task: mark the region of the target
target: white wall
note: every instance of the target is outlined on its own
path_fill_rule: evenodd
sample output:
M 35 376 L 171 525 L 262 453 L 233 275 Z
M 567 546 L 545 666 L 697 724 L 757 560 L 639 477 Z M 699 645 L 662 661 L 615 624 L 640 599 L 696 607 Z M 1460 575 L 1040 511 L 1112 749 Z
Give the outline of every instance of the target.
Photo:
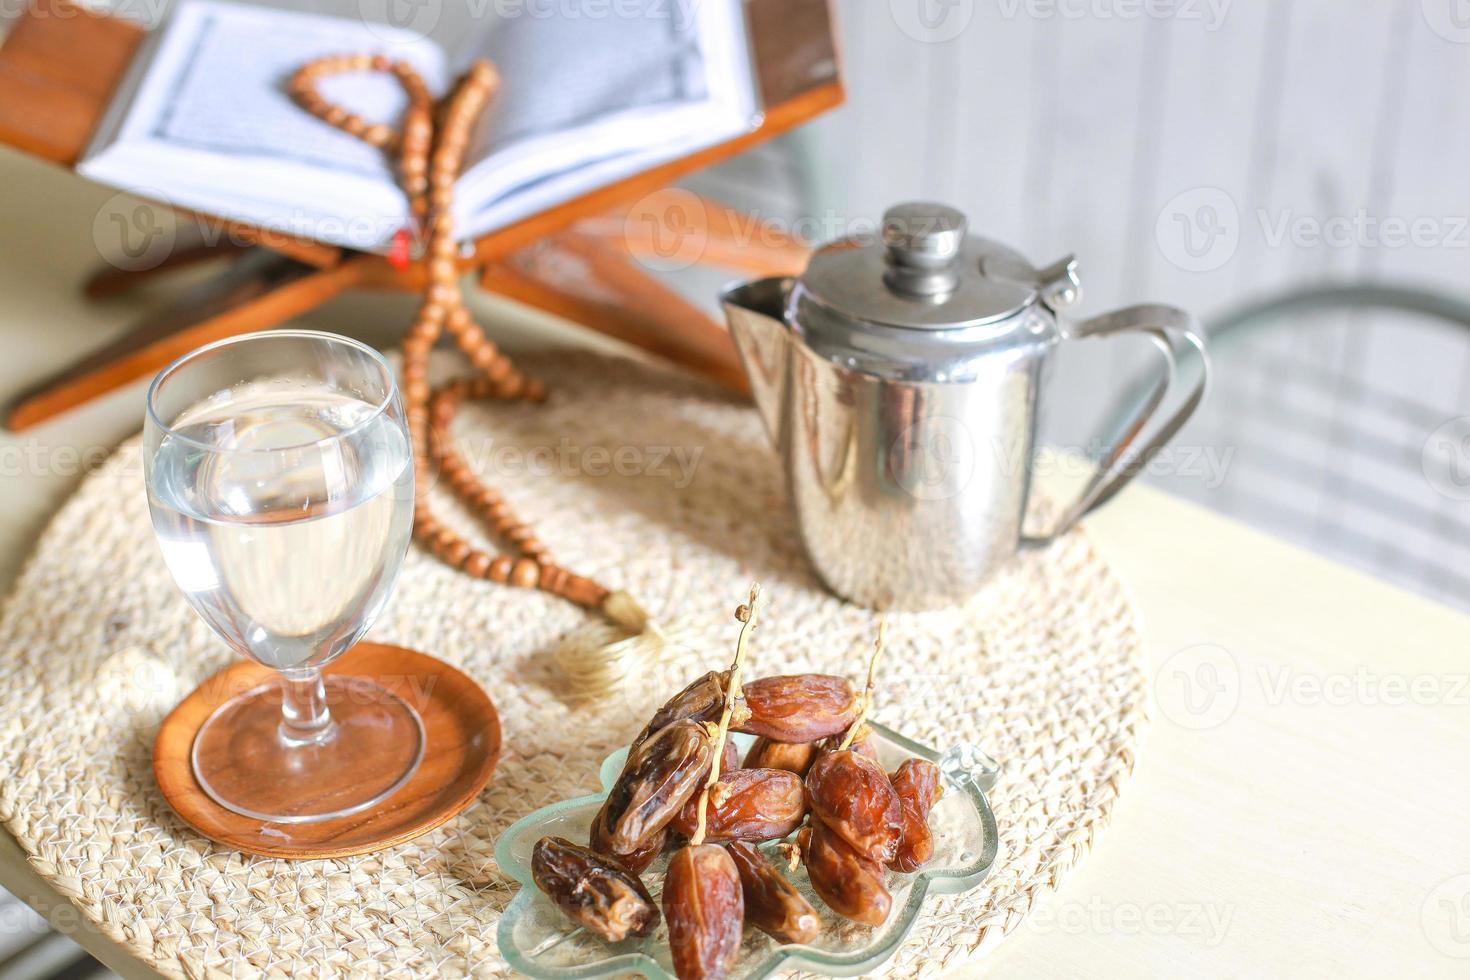
M 1147 298 L 1178 303 L 1208 318 L 1243 300 L 1305 283 L 1369 278 L 1422 284 L 1470 297 L 1470 2 L 1450 0 L 838 0 L 850 104 L 812 128 L 820 195 L 807 206 L 834 222 L 868 219 L 901 197 L 934 197 L 962 206 L 978 232 L 1013 243 L 1039 263 L 1073 250 L 1082 260 L 1087 314 Z M 1361 311 L 1287 319 L 1246 340 L 1221 341 L 1221 381 L 1214 400 L 1185 442 L 1234 453 L 1228 484 L 1208 487 L 1188 476 L 1169 478 L 1171 487 L 1448 598 L 1470 601 L 1470 503 L 1433 488 L 1422 472 L 1430 434 L 1443 421 L 1470 413 L 1470 331 L 1421 318 Z M 1143 351 L 1098 347 L 1064 356 L 1053 379 L 1052 438 L 1081 445 L 1120 377 L 1135 368 Z

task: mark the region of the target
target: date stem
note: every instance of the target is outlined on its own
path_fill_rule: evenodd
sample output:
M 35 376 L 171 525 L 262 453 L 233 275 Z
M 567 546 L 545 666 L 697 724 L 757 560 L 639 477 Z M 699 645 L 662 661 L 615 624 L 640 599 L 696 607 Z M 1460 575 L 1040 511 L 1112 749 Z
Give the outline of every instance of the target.
M 874 646 L 874 650 L 869 662 L 866 683 L 857 715 L 839 746 L 838 751 L 847 750 L 864 723 L 873 699 L 877 666 L 884 650 L 887 628 L 887 618 L 883 617 L 879 620 L 877 637 Z
M 698 799 L 696 831 L 689 841 L 691 847 L 703 844 L 707 830 L 707 813 L 710 793 L 719 781 L 722 757 L 734 709 L 742 696 L 741 676 L 750 635 L 756 626 L 760 593 L 760 583 L 752 583 L 748 603 L 737 608 L 735 616 L 742 624 L 739 634 L 720 721 L 713 741 L 711 770 Z

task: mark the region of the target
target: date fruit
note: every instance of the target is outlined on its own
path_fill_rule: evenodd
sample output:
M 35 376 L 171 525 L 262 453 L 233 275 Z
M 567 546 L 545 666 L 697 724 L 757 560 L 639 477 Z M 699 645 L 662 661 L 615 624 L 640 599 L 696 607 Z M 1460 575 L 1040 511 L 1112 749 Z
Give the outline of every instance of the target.
M 740 768 L 740 762 L 739 751 L 732 740 L 727 737 L 722 752 L 721 773 L 730 772 Z
M 652 932 L 659 920 L 659 912 L 641 881 L 615 861 L 558 837 L 544 837 L 534 846 L 531 865 L 533 880 L 561 911 L 573 921 L 611 943 L 619 942 L 631 935 L 643 937 Z
M 821 929 L 821 920 L 816 910 L 775 865 L 755 845 L 742 841 L 737 841 L 728 845 L 727 850 L 737 869 L 740 877 L 746 920 L 781 943 L 809 943 L 815 939 Z
M 615 857 L 634 854 L 645 848 L 701 787 L 709 771 L 713 749 L 706 727 L 690 718 L 671 723 L 648 738 L 631 753 L 605 804 L 606 842 Z
M 901 872 L 914 872 L 933 857 L 933 835 L 928 823 L 928 814 L 943 792 L 938 765 L 923 759 L 912 758 L 904 761 L 889 778 L 899 798 L 902 812 L 902 831 L 894 856 L 888 863 L 888 867 Z
M 706 819 L 706 841 L 744 840 L 761 841 L 787 836 L 799 826 L 806 811 L 805 794 L 801 778 L 793 773 L 778 769 L 736 769 L 722 775 L 711 790 Z M 696 793 L 668 826 L 675 832 L 691 837 L 696 832 L 700 794 Z
M 722 713 L 726 686 L 729 678 L 729 670 L 717 672 L 711 671 L 697 679 L 662 705 L 632 743 L 632 750 L 636 749 L 651 736 L 676 721 L 689 720 L 700 722 L 717 723 Z
M 898 795 L 884 771 L 873 761 L 850 750 L 821 753 L 806 776 L 805 785 L 808 804 L 814 815 L 867 860 L 882 865 L 893 859 L 902 833 L 902 809 Z
M 674 969 L 680 980 L 714 980 L 725 977 L 738 955 L 742 938 L 744 911 L 741 882 L 735 863 L 723 847 L 711 843 L 681 847 L 672 857 L 664 881 L 662 899 Z
M 867 727 L 863 726 L 857 737 L 849 744 L 848 749 L 875 762 L 879 762 L 876 746 Z M 837 751 L 845 736 L 845 732 L 833 736 L 818 743 L 817 748 L 818 753 Z
M 817 743 L 786 743 L 774 741 L 763 737 L 755 741 L 746 755 L 744 762 L 745 768 L 762 768 L 783 769 L 804 777 L 814 759 L 817 749 Z
M 887 920 L 893 899 L 885 886 L 882 866 L 863 857 L 821 820 L 815 820 L 800 834 L 799 843 L 812 887 L 831 909 L 847 919 L 877 927 Z
M 634 874 L 641 874 L 647 869 L 662 851 L 667 841 L 668 835 L 667 830 L 660 830 L 647 839 L 642 846 L 627 854 L 619 854 L 613 849 L 607 827 L 607 806 L 606 802 L 595 817 L 589 833 L 589 847 L 596 853 L 611 857 Z
M 803 674 L 766 677 L 754 680 L 743 686 L 744 697 L 750 716 L 733 730 L 788 743 L 812 742 L 841 732 L 849 727 L 858 712 L 858 699 L 850 683 L 845 678 L 829 675 Z

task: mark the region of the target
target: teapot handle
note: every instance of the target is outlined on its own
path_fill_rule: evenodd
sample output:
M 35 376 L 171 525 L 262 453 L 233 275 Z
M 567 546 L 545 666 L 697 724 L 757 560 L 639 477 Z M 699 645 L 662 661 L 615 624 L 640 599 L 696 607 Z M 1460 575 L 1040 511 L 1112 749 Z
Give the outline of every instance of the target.
M 1167 368 L 1124 428 L 1122 438 L 1112 446 L 1083 491 L 1052 530 L 1040 536 L 1022 535 L 1023 546 L 1043 545 L 1071 529 L 1082 517 L 1108 501 L 1148 464 L 1149 460 L 1174 437 L 1202 402 L 1210 379 L 1210 361 L 1195 319 L 1183 310 L 1168 305 L 1144 304 L 1121 309 L 1076 323 L 1066 335 L 1068 340 L 1141 333 L 1149 337 L 1165 358 Z M 1192 347 L 1199 356 L 1202 370 L 1181 404 L 1136 451 L 1131 452 L 1178 380 L 1180 360 L 1187 347 Z

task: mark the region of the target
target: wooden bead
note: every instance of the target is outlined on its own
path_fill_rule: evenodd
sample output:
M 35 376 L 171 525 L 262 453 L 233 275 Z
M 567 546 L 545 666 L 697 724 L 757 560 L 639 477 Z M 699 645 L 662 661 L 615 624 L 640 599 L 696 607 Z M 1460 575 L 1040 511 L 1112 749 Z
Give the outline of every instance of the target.
M 491 556 L 483 551 L 475 550 L 468 557 L 462 567 L 467 573 L 480 578 L 486 577 L 492 561 Z
M 486 340 L 469 355 L 475 365 L 482 370 L 489 371 L 503 360 L 503 356 L 497 347 L 491 342 Z
M 492 560 L 488 575 L 493 581 L 504 583 L 508 581 L 514 564 L 513 560 L 507 556 L 501 555 Z
M 599 608 L 608 595 L 609 591 L 592 580 L 570 573 L 557 594 L 584 607 L 594 609 Z
M 523 558 L 515 562 L 511 575 L 511 584 L 523 588 L 533 588 L 537 585 L 540 575 L 539 565 L 533 559 Z
M 487 378 L 494 383 L 496 390 L 514 371 L 514 367 L 507 358 L 497 358 L 495 363 L 487 366 L 483 369 Z
M 443 560 L 452 566 L 459 567 L 469 556 L 472 549 L 464 540 L 457 540 L 446 547 L 442 555 Z

